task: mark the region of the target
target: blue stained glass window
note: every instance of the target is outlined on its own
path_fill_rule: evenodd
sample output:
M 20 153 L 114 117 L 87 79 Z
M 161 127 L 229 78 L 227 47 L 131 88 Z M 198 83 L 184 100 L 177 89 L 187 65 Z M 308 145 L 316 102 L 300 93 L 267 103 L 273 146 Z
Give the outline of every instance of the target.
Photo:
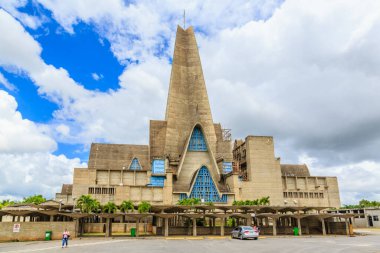
M 202 199 L 206 202 L 227 202 L 227 195 L 223 194 L 221 198 L 218 193 L 218 192 L 209 171 L 204 165 L 199 171 L 192 190 L 189 197 L 192 198 L 197 198 Z M 186 194 L 180 194 L 180 199 L 187 198 Z
M 223 162 L 223 172 L 224 174 L 228 174 L 228 173 L 232 172 L 232 162 Z
M 205 139 L 200 127 L 195 127 L 191 136 L 191 137 L 188 149 L 190 151 L 207 151 L 207 147 Z
M 137 158 L 134 158 L 132 161 L 132 162 L 129 168 L 131 170 L 141 170 L 141 167 L 139 163 Z
M 156 176 L 152 176 L 150 180 L 150 182 L 151 186 L 155 186 L 162 187 L 164 186 L 164 183 L 165 177 Z
M 165 174 L 165 161 L 160 159 L 155 159 L 154 161 L 153 159 L 152 166 L 152 173 L 155 174 Z

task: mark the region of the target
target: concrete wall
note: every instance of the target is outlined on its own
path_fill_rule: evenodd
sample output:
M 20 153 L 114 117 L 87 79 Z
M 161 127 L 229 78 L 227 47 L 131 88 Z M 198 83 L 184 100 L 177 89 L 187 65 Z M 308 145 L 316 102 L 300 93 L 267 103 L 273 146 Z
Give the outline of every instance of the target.
M 347 234 L 346 229 L 346 223 L 344 222 L 328 222 L 328 233 L 330 234 L 345 235 Z
M 131 229 L 132 228 L 136 228 L 136 223 L 112 223 L 112 232 L 115 233 L 130 233 Z M 104 233 L 105 229 L 106 223 L 85 223 L 84 230 L 85 233 Z M 152 232 L 152 224 L 148 223 L 146 226 L 147 232 Z M 140 232 L 144 232 L 144 223 L 140 222 L 139 226 L 139 230 Z
M 241 200 L 252 200 L 267 196 L 270 196 L 270 201 L 271 205 L 283 205 L 283 197 L 281 175 L 280 162 L 275 159 L 273 137 L 265 136 L 248 136 L 246 139 L 246 156 L 248 176 L 248 181 L 243 181 L 241 185 Z
M 19 222 L 21 223 L 15 222 L 0 222 L 0 241 L 23 241 L 44 240 L 45 236 L 45 231 L 52 231 L 52 239 L 61 239 L 63 231 L 67 228 L 71 235 L 71 239 L 76 237 L 75 230 L 75 222 Z M 20 224 L 20 232 L 16 233 L 13 232 L 13 228 L 14 224 Z
M 90 194 L 90 195 L 96 199 L 102 204 L 104 204 L 110 201 L 120 204 L 125 200 L 131 200 L 137 203 L 143 201 L 143 200 L 151 202 L 153 204 L 163 204 L 163 188 L 155 187 L 147 187 L 146 185 L 150 183 L 151 171 L 109 170 L 78 169 L 77 169 L 74 169 L 73 197 L 77 199 L 82 195 L 89 194 L 89 190 L 90 187 L 95 189 L 100 188 L 112 188 L 115 194 Z M 169 186 L 165 181 L 165 186 L 168 186 L 171 190 L 171 185 Z M 171 195 L 167 198 L 170 199 Z
M 169 235 L 190 235 L 192 234 L 188 231 L 192 232 L 192 227 L 169 227 Z M 197 227 L 197 235 L 211 235 L 212 228 L 210 227 Z M 162 227 L 157 227 L 156 230 L 156 234 L 159 235 L 163 235 L 164 228 Z M 224 233 L 227 237 L 230 234 L 233 228 L 231 227 L 225 227 L 225 229 Z M 215 229 L 216 231 L 215 235 L 220 235 L 220 227 L 216 227 Z

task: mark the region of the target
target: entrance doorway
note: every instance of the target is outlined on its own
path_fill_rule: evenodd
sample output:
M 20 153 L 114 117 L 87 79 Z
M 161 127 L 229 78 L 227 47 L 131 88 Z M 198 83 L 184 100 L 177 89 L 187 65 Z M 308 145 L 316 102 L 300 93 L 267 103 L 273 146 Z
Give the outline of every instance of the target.
M 370 227 L 373 227 L 373 220 L 372 216 L 368 216 L 368 223 Z

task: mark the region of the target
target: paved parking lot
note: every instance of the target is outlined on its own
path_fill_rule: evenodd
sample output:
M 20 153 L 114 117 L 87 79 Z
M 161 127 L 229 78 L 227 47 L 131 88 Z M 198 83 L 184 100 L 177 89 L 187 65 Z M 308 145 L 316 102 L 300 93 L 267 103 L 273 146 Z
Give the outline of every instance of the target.
M 369 235 L 367 236 L 347 237 L 343 236 L 331 237 L 307 237 L 261 238 L 257 241 L 249 240 L 240 240 L 225 238 L 212 238 L 208 239 L 198 238 L 175 238 L 165 239 L 161 238 L 141 239 L 134 239 L 114 238 L 116 239 L 93 238 L 79 239 L 70 241 L 68 248 L 61 249 L 60 245 L 60 241 L 34 242 L 0 243 L 0 252 L 14 253 L 19 252 L 68 252 L 92 253 L 103 252 L 164 253 L 174 252 L 183 253 L 192 253 L 249 252 L 292 252 L 316 252 L 320 253 L 327 252 L 380 252 L 380 235 Z

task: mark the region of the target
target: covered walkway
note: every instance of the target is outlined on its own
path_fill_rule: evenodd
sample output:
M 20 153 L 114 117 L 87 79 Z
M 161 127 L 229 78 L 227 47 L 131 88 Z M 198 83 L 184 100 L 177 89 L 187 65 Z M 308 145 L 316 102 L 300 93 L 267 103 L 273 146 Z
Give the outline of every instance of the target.
M 142 220 L 149 222 L 152 228 L 152 234 L 165 236 L 176 235 L 218 235 L 223 236 L 229 234 L 233 227 L 240 225 L 259 226 L 262 234 L 271 235 L 292 234 L 295 228 L 297 228 L 299 235 L 308 234 L 319 234 L 323 235 L 332 234 L 350 234 L 349 223 L 354 221 L 354 214 L 348 214 L 330 213 L 324 212 L 328 208 L 318 207 L 255 206 L 210 206 L 206 205 L 188 206 L 171 205 L 169 206 L 152 206 L 149 213 L 114 213 L 110 214 L 104 213 L 83 213 L 73 212 L 73 206 L 59 206 L 53 203 L 50 205 L 17 205 L 0 210 L 0 222 L 4 216 L 12 216 L 12 222 L 23 222 L 46 221 L 55 222 L 76 221 L 76 234 L 80 235 L 85 233 L 85 224 L 91 225 L 104 224 L 105 236 L 112 236 L 112 225 L 116 223 L 123 223 L 126 219 L 134 222 L 134 226 L 139 228 Z M 136 229 L 136 236 L 140 236 L 140 229 Z

